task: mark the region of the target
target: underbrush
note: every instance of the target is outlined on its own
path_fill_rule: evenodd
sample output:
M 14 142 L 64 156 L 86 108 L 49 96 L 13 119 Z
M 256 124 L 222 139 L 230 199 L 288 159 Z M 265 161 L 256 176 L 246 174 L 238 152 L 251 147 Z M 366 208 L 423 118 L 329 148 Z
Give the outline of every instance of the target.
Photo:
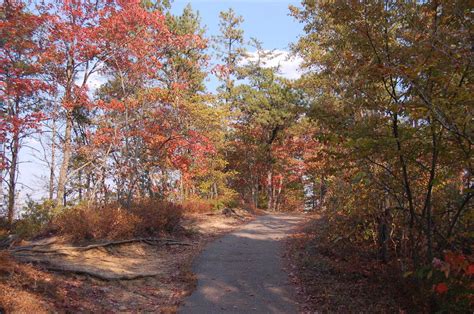
M 22 211 L 21 218 L 15 221 L 13 227 L 10 231 L 0 226 L 0 240 L 13 232 L 19 239 L 31 239 L 55 235 L 62 236 L 65 240 L 74 242 L 89 241 L 95 241 L 103 239 L 115 240 L 136 237 L 151 237 L 174 233 L 182 229 L 180 223 L 184 214 L 205 214 L 221 210 L 227 207 L 236 207 L 237 201 L 233 198 L 202 199 L 197 196 L 178 203 L 154 199 L 142 199 L 134 201 L 128 208 L 117 202 L 106 204 L 96 205 L 80 204 L 72 207 L 58 208 L 53 201 L 47 200 L 38 202 L 29 201 Z M 252 213 L 257 210 L 248 210 Z
M 13 231 L 21 239 L 28 239 L 45 236 L 56 235 L 63 236 L 66 240 L 74 242 L 99 240 L 104 239 L 114 240 L 135 237 L 150 237 L 173 233 L 180 228 L 180 221 L 185 213 L 201 214 L 224 209 L 229 203 L 224 199 L 202 199 L 197 197 L 188 199 L 180 203 L 176 203 L 153 199 L 143 199 L 135 201 L 127 208 L 116 202 L 102 205 L 94 205 L 80 204 L 72 207 L 62 208 L 57 208 L 53 202 L 48 200 L 41 202 L 29 201 L 23 210 L 21 218 L 14 222 Z
M 206 213 L 223 210 L 225 208 L 235 208 L 239 207 L 241 202 L 236 195 L 230 193 L 221 196 L 211 199 L 205 199 L 198 197 L 191 197 L 187 199 L 180 203 L 186 213 Z
M 181 203 L 182 207 L 184 208 L 186 213 L 205 213 L 210 212 L 210 211 L 219 209 L 215 200 L 211 200 L 196 198 L 191 198 L 186 200 Z
M 474 284 L 472 281 L 474 274 L 474 262 L 472 257 L 466 257 L 463 253 L 446 250 L 441 258 L 434 258 L 432 264 L 423 266 L 418 268 L 413 272 L 409 272 L 405 275 L 418 279 L 424 284 L 424 295 L 431 297 L 431 306 L 434 311 L 444 313 L 471 313 L 474 308 Z
M 8 229 L 6 219 L 0 218 L 0 241 L 7 237 L 8 235 Z
M 52 220 L 50 228 L 55 231 L 74 241 L 108 239 L 120 239 L 134 237 L 140 237 L 155 236 L 161 233 L 169 233 L 174 231 L 179 224 L 183 211 L 183 206 L 169 202 L 153 200 L 143 200 L 134 203 L 128 209 L 123 207 L 118 204 L 111 204 L 98 207 L 79 206 L 66 209 Z
M 132 203 L 130 207 L 126 208 L 118 203 L 112 203 L 104 205 L 79 205 L 67 208 L 59 209 L 50 201 L 38 202 L 29 202 L 23 211 L 22 217 L 14 223 L 13 232 L 22 239 L 26 239 L 51 235 L 60 235 L 73 242 L 106 239 L 121 239 L 133 237 L 144 237 L 157 236 L 164 233 L 172 233 L 178 228 L 185 209 L 184 205 L 165 201 L 149 199 L 144 199 Z
M 427 305 L 422 298 L 417 285 L 411 278 L 403 278 L 395 263 L 382 263 L 376 259 L 370 249 L 354 246 L 351 242 L 334 237 L 331 223 L 324 217 L 316 217 L 289 240 L 289 256 L 294 266 L 293 276 L 302 290 L 300 294 L 308 312 L 318 311 L 327 312 L 374 312 L 378 313 L 405 312 L 426 312 Z
M 243 205 L 241 206 L 249 213 L 255 215 L 263 215 L 268 214 L 262 209 L 258 208 L 252 203 L 245 203 L 245 204 L 242 202 Z
M 417 263 L 410 256 L 410 245 L 407 235 L 407 231 L 399 227 L 401 223 L 395 219 L 387 222 L 389 232 L 387 240 L 382 245 L 380 230 L 380 221 L 363 214 L 357 215 L 353 213 L 347 216 L 336 214 L 331 215 L 329 220 L 330 230 L 328 235 L 334 243 L 340 242 L 350 248 L 366 252 L 370 259 L 388 269 L 394 273 L 394 279 L 404 282 L 402 289 L 412 284 L 416 286 L 415 290 L 418 297 L 417 303 L 422 303 L 432 312 L 452 313 L 472 312 L 474 305 L 474 286 L 472 282 L 474 274 L 474 256 L 469 246 L 469 240 L 459 241 L 459 245 L 446 245 L 440 241 L 434 245 L 433 258 L 429 259 L 426 247 L 426 238 L 420 235 L 417 240 L 415 253 L 417 258 Z
M 58 212 L 54 202 L 51 200 L 46 200 L 42 202 L 36 202 L 32 200 L 28 200 L 27 205 L 23 208 L 22 219 L 20 219 L 14 223 L 14 229 L 16 234 L 21 238 L 30 238 L 42 233 L 45 231 L 45 227 L 49 225 L 53 218 Z
M 351 309 L 358 313 L 357 308 L 360 304 L 360 311 L 380 312 L 405 311 L 411 312 L 470 313 L 474 305 L 474 293 L 472 282 L 474 268 L 472 256 L 467 256 L 459 252 L 446 251 L 429 265 L 424 265 L 414 268 L 411 262 L 392 247 L 387 248 L 387 260 L 381 260 L 378 244 L 373 240 L 376 235 L 359 226 L 363 224 L 367 225 L 367 221 L 352 220 L 340 216 L 336 217 L 317 217 L 296 237 L 291 240 L 290 251 L 299 273 L 298 277 L 308 297 L 311 309 L 334 311 L 343 311 Z M 357 304 L 347 305 L 347 298 L 358 298 Z M 326 286 L 325 291 L 321 291 L 320 286 Z

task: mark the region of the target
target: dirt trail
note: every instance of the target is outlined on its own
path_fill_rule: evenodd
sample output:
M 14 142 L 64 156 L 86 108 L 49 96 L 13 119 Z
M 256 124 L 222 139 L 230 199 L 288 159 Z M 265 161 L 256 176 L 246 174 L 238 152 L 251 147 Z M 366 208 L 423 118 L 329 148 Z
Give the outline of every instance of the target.
M 227 217 L 218 213 L 198 213 L 186 214 L 182 223 L 183 229 L 182 234 L 173 235 L 178 242 L 189 243 L 193 245 L 170 245 L 176 241 L 166 242 L 142 241 L 110 245 L 78 247 L 65 243 L 63 238 L 51 238 L 30 242 L 24 242 L 22 247 L 17 246 L 9 250 L 0 250 L 0 313 L 45 313 L 57 312 L 77 313 L 121 313 L 138 312 L 175 313 L 180 303 L 194 286 L 195 279 L 190 270 L 192 261 L 205 245 L 223 234 L 233 231 L 252 217 L 244 211 L 238 210 L 239 217 Z M 139 279 L 127 280 L 116 280 L 119 278 L 134 277 Z M 55 269 L 60 271 L 49 272 L 45 269 Z M 21 264 L 19 260 L 27 262 Z M 28 262 L 34 262 L 34 266 Z
M 304 218 L 293 215 L 269 215 L 259 217 L 250 223 L 210 244 L 194 263 L 193 270 L 197 276 L 198 282 L 197 288 L 193 294 L 187 298 L 179 313 L 218 313 L 222 312 L 231 313 L 297 313 L 297 305 L 287 275 L 283 269 L 282 250 L 282 241 L 291 231 L 295 226 L 302 222 Z

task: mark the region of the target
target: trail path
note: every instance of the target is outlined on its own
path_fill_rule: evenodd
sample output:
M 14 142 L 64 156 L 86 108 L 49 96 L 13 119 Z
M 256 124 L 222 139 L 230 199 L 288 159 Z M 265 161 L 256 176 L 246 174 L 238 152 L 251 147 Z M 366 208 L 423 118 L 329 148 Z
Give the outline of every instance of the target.
M 181 313 L 297 313 L 297 307 L 293 294 L 293 289 L 290 284 L 286 273 L 283 269 L 282 253 L 282 241 L 303 218 L 293 215 L 279 215 L 262 216 L 233 232 L 211 243 L 195 262 L 193 268 L 198 280 L 197 288 L 191 296 L 186 299 L 180 310 Z

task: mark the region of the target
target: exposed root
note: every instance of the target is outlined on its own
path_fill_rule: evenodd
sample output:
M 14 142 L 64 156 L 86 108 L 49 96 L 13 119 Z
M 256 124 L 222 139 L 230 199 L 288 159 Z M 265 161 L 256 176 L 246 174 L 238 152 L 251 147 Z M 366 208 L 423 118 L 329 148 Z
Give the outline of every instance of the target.
M 72 250 L 75 251 L 83 251 L 116 245 L 126 244 L 131 243 L 140 242 L 145 243 L 151 245 L 163 244 L 168 245 L 177 245 L 192 246 L 192 244 L 184 242 L 177 241 L 172 239 L 154 238 L 135 238 L 133 239 L 124 240 L 116 241 L 111 241 L 103 243 L 95 244 L 90 245 L 82 247 L 71 246 L 67 247 L 67 246 L 56 249 L 46 249 L 36 248 L 39 246 L 47 246 L 45 245 L 39 245 L 23 246 L 12 249 L 11 251 L 14 255 L 15 253 L 25 251 L 37 253 L 64 253 L 64 251 Z
M 161 272 L 138 273 L 122 274 L 110 274 L 93 271 L 78 267 L 66 266 L 60 266 L 49 264 L 46 262 L 39 262 L 35 263 L 38 264 L 50 271 L 72 273 L 80 275 L 85 275 L 107 281 L 120 280 L 131 280 L 149 277 L 153 277 L 161 274 Z

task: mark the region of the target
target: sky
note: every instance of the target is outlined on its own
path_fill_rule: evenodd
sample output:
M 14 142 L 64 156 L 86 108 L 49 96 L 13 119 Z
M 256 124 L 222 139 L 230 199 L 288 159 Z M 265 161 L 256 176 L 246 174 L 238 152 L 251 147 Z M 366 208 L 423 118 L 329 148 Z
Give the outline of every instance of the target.
M 172 12 L 179 15 L 189 2 L 193 9 L 199 12 L 202 24 L 206 26 L 206 37 L 217 35 L 219 31 L 219 12 L 233 8 L 236 13 L 243 16 L 244 20 L 242 27 L 246 39 L 253 37 L 262 42 L 265 50 L 275 50 L 280 55 L 268 64 L 272 66 L 280 65 L 282 75 L 289 78 L 295 78 L 299 76 L 298 67 L 300 58 L 288 58 L 290 53 L 289 45 L 297 40 L 302 33 L 302 26 L 289 15 L 288 5 L 299 5 L 300 1 L 282 0 L 174 0 L 172 6 Z M 20 157 L 19 194 L 23 204 L 28 193 L 34 200 L 46 196 L 46 188 L 47 169 L 37 158 L 38 153 L 28 147 L 24 147 Z M 216 79 L 211 78 L 208 83 L 209 90 L 214 90 L 217 85 Z M 99 78 L 92 82 L 92 88 L 97 87 L 103 80 Z M 40 148 L 38 143 L 31 142 L 26 144 L 35 148 Z
M 175 0 L 172 9 L 173 13 L 179 13 L 189 2 L 195 11 L 199 11 L 203 24 L 207 26 L 209 36 L 218 34 L 219 13 L 232 7 L 236 13 L 244 17 L 244 22 L 242 26 L 246 38 L 254 37 L 263 42 L 265 48 L 272 49 L 287 50 L 290 43 L 295 42 L 297 38 L 302 32 L 302 26 L 289 15 L 288 5 L 298 5 L 300 1 L 266 0 L 196 0 L 192 1 L 186 0 Z
M 201 18 L 201 23 L 206 29 L 206 37 L 209 38 L 219 34 L 219 12 L 226 11 L 231 7 L 239 15 L 245 19 L 241 26 L 244 31 L 244 36 L 247 41 L 251 38 L 255 38 L 261 41 L 265 50 L 275 50 L 277 57 L 267 64 L 273 66 L 280 65 L 281 74 L 286 77 L 293 79 L 299 77 L 298 67 L 300 62 L 299 58 L 290 56 L 290 45 L 297 41 L 298 37 L 303 33 L 302 25 L 297 22 L 293 17 L 289 16 L 289 5 L 299 6 L 300 1 L 292 0 L 196 0 L 192 1 L 188 0 L 174 0 L 171 11 L 175 14 L 180 14 L 186 5 L 191 4 L 194 11 L 198 11 Z M 218 84 L 215 79 L 211 77 L 208 87 L 212 91 Z

